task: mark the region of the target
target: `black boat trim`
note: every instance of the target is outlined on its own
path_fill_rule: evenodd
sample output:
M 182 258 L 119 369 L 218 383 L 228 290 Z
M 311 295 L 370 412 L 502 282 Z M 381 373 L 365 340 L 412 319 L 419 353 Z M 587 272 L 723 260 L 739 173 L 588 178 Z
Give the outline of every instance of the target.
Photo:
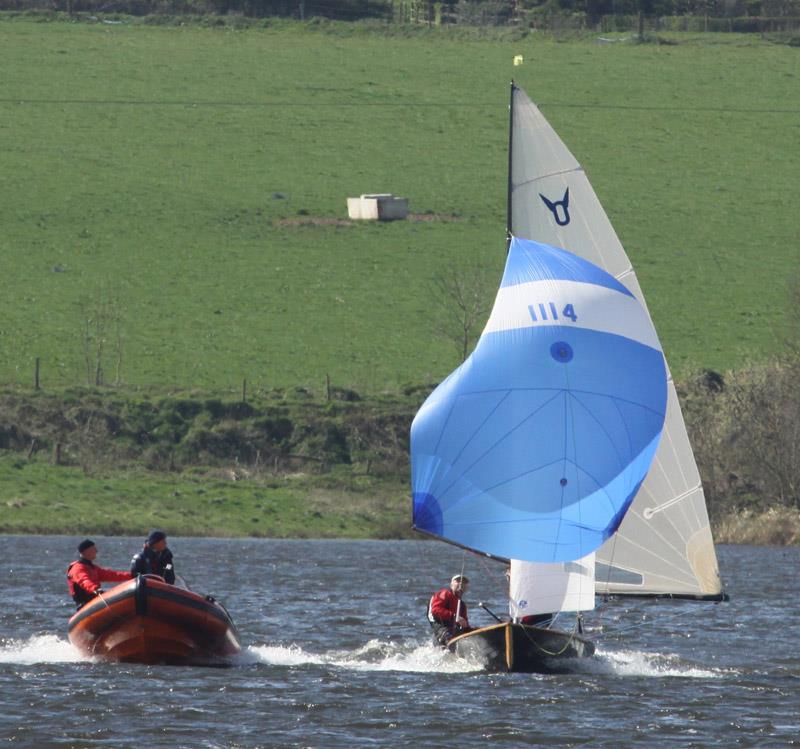
M 147 598 L 157 598 L 205 612 L 215 617 L 235 631 L 235 626 L 229 614 L 216 602 L 209 602 L 205 598 L 198 600 L 179 593 L 182 589 L 178 589 L 174 592 L 146 585 L 146 578 L 139 576 L 134 586 L 128 587 L 121 591 L 98 597 L 84 607 L 69 620 L 68 630 L 72 631 L 79 623 L 99 612 L 101 609 L 131 598 L 135 597 L 136 607 L 136 613 L 140 615 L 147 615 L 148 603 Z M 200 595 L 194 593 L 188 592 L 192 595 Z
M 123 590 L 116 592 L 111 592 L 97 597 L 87 604 L 70 619 L 68 626 L 69 632 L 78 624 L 87 618 L 93 615 L 102 609 L 135 596 L 136 592 L 135 587 L 128 587 Z
M 167 590 L 150 587 L 147 592 L 148 597 L 153 598 L 157 598 L 168 601 L 191 608 L 210 613 L 221 621 L 233 627 L 233 623 L 229 616 L 220 608 L 218 604 L 209 602 L 205 599 L 198 600 Z
M 139 574 L 136 579 L 135 590 L 135 606 L 136 614 L 143 616 L 147 614 L 148 605 L 147 604 L 147 598 L 148 592 L 146 579 L 143 575 Z

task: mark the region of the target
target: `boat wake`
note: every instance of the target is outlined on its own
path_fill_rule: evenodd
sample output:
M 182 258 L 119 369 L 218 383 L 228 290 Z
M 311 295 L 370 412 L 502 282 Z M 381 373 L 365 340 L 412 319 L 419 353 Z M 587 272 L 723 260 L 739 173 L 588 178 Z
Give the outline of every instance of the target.
M 51 663 L 63 663 L 87 661 L 71 644 L 70 642 L 55 635 L 35 635 L 27 639 L 0 639 L 0 663 L 28 664 Z
M 599 650 L 593 658 L 581 660 L 575 671 L 622 676 L 663 677 L 675 677 L 705 679 L 717 679 L 726 675 L 726 670 L 688 662 L 673 654 L 649 653 L 637 651 L 605 651 Z
M 372 640 L 354 651 L 336 650 L 319 653 L 311 653 L 296 645 L 262 645 L 250 646 L 238 659 L 241 664 L 260 663 L 277 666 L 325 665 L 360 671 L 390 671 L 452 673 L 464 673 L 484 670 L 481 663 L 467 660 L 427 643 L 421 644 L 415 640 L 392 642 Z

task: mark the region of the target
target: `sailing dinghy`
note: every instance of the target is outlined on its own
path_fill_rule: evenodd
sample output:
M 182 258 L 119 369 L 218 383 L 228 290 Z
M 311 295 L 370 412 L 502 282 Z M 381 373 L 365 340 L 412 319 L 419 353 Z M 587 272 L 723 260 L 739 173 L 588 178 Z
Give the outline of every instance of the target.
M 510 561 L 509 620 L 452 637 L 447 646 L 459 654 L 481 657 L 489 670 L 559 671 L 574 658 L 593 655 L 594 645 L 580 635 L 580 613 L 572 632 L 525 624 L 538 614 L 587 611 L 594 607 L 595 591 L 605 594 L 660 595 L 720 600 L 723 596 L 702 488 L 671 377 L 633 269 L 583 170 L 528 96 L 512 82 L 509 131 L 508 250 L 505 270 L 490 318 L 471 356 L 433 391 L 417 413 L 411 431 L 413 522 L 416 530 L 489 557 Z

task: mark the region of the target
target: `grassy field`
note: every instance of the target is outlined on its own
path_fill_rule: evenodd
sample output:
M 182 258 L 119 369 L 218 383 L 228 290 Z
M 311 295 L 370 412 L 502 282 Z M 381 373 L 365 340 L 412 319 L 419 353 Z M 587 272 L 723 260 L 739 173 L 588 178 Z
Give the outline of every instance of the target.
M 110 475 L 86 476 L 78 467 L 52 467 L 45 462 L 29 461 L 10 455 L 0 455 L 0 486 L 2 490 L 0 533 L 61 533 L 79 535 L 89 533 L 145 535 L 152 526 L 167 527 L 172 535 L 303 537 L 396 537 L 410 534 L 407 486 L 393 482 L 364 479 L 356 492 L 351 479 L 346 490 L 336 486 L 336 476 L 322 479 L 301 475 L 282 479 L 232 480 L 230 471 L 197 471 L 174 474 L 162 474 L 139 471 L 116 472 Z
M 339 385 L 365 392 L 389 391 L 405 383 L 438 381 L 457 363 L 453 344 L 432 335 L 431 277 L 465 263 L 480 263 L 490 299 L 503 267 L 508 80 L 512 75 L 531 94 L 586 168 L 637 269 L 671 364 L 676 371 L 697 367 L 724 369 L 777 350 L 786 311 L 785 281 L 797 271 L 800 114 L 798 50 L 746 35 L 675 36 L 676 45 L 600 43 L 594 38 L 558 40 L 534 34 L 518 40 L 463 38 L 448 31 L 391 36 L 354 27 L 285 25 L 245 29 L 54 22 L 0 18 L 0 258 L 0 383 L 29 385 L 39 356 L 44 387 L 55 388 L 86 381 L 82 330 L 99 301 L 113 299 L 113 313 L 121 315 L 121 382 L 135 388 L 237 391 L 245 378 L 253 389 L 302 385 L 321 391 L 327 374 Z M 412 211 L 434 220 L 358 225 L 346 221 L 345 197 L 375 190 L 409 196 Z M 514 54 L 524 54 L 524 66 L 511 67 Z
M 702 367 L 724 370 L 779 351 L 788 313 L 787 283 L 798 273 L 800 114 L 798 50 L 753 36 L 675 35 L 665 44 L 450 30 L 385 30 L 347 25 L 282 23 L 252 28 L 147 25 L 141 22 L 55 22 L 0 15 L 0 386 L 25 392 L 39 357 L 43 389 L 60 391 L 86 381 L 86 320 L 104 318 L 110 325 L 104 360 L 107 383 L 117 376 L 133 399 L 175 390 L 235 398 L 246 379 L 250 397 L 303 386 L 322 398 L 326 380 L 369 396 L 442 379 L 457 362 L 456 347 L 433 334 L 437 306 L 430 281 L 453 268 L 478 264 L 490 301 L 504 264 L 504 243 L 508 80 L 513 76 L 531 94 L 587 170 L 636 268 L 675 374 Z M 142 533 L 156 523 L 176 534 L 373 537 L 401 533 L 407 528 L 407 484 L 350 475 L 253 476 L 237 481 L 223 468 L 154 473 L 136 469 L 105 471 L 50 465 L 46 454 L 0 453 L 0 502 L 5 532 Z M 377 190 L 409 196 L 416 220 L 377 225 L 347 222 L 345 197 Z M 740 533 L 734 517 L 722 533 L 726 541 Z

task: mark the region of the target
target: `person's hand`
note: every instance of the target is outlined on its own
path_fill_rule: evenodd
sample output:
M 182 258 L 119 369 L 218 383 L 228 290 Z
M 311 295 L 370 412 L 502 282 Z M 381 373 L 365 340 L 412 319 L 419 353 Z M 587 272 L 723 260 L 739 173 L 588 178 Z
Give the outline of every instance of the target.
M 456 624 L 460 627 L 466 627 L 467 625 L 467 620 L 464 618 L 459 616 L 456 620 Z

